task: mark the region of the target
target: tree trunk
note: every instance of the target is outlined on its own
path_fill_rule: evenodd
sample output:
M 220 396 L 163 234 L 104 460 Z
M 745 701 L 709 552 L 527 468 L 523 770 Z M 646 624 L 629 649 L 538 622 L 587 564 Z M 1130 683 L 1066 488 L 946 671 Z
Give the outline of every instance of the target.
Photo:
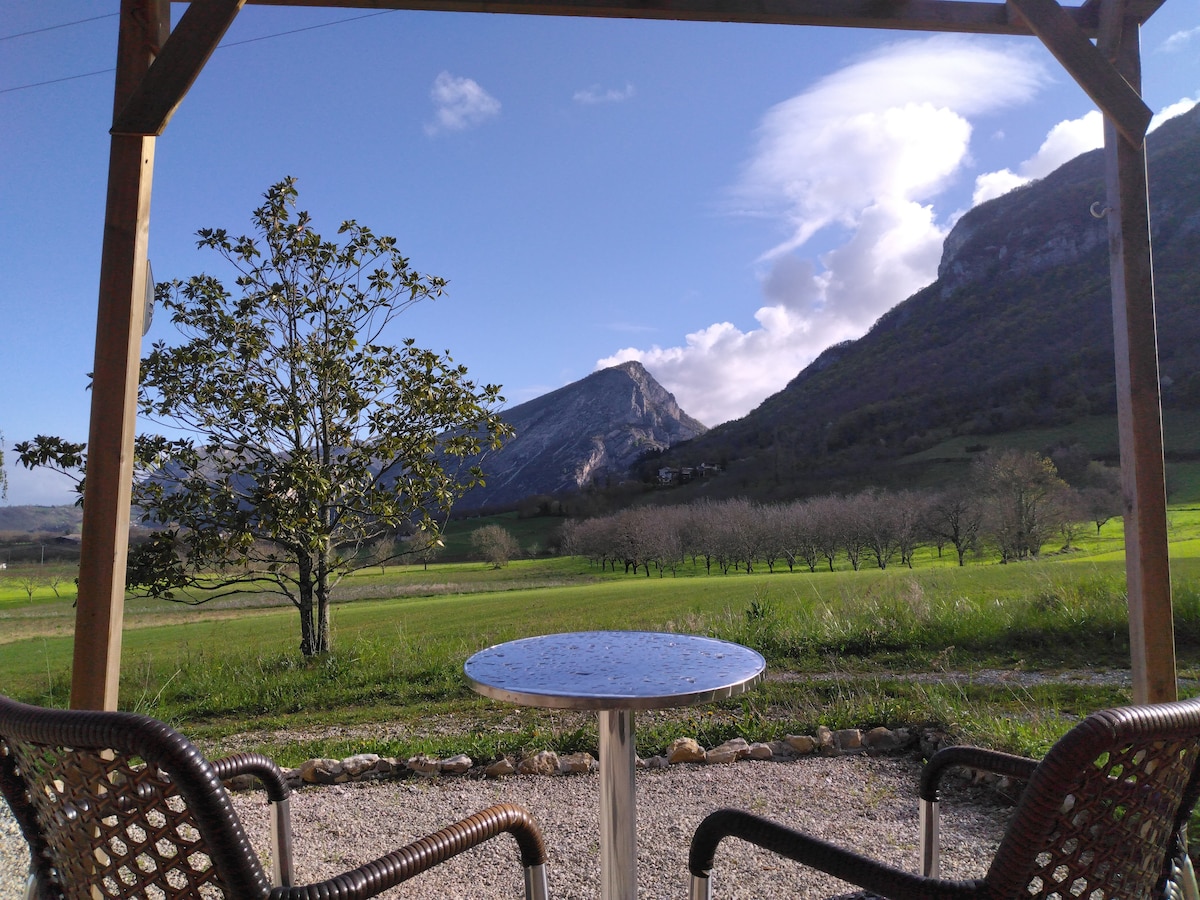
M 318 652 L 313 613 L 313 577 L 311 556 L 305 552 L 297 552 L 298 576 L 299 609 L 301 624 L 301 635 L 300 652 L 306 657 L 314 656 Z
M 315 580 L 315 589 L 317 602 L 316 643 L 318 655 L 328 653 L 332 650 L 330 630 L 329 564 L 329 558 L 332 552 L 332 545 L 326 540 L 317 559 L 317 576 Z

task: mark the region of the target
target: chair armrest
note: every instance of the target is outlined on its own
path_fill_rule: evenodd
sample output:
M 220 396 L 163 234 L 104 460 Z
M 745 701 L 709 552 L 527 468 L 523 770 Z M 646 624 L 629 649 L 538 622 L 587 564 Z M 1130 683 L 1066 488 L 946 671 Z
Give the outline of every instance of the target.
M 981 881 L 952 881 L 922 877 L 862 856 L 812 836 L 748 812 L 726 808 L 711 813 L 698 827 L 693 837 L 689 855 L 689 867 L 693 880 L 707 878 L 712 868 L 717 845 L 723 837 L 733 836 L 893 900 L 964 900 L 978 896 Z
M 266 790 L 270 808 L 271 883 L 276 886 L 293 884 L 294 877 L 294 863 L 290 808 L 290 789 L 280 767 L 270 758 L 258 753 L 237 753 L 210 762 L 222 782 L 241 775 L 249 775 L 258 779 Z
M 922 770 L 919 789 L 919 857 L 922 876 L 937 878 L 940 870 L 939 782 L 943 773 L 950 767 L 963 766 L 978 769 L 1027 781 L 1039 764 L 1036 760 L 969 746 L 954 746 L 944 748 L 933 755 Z
M 325 900 L 335 897 L 339 900 L 364 900 L 429 869 L 504 832 L 510 832 L 517 841 L 526 881 L 526 895 L 532 900 L 545 897 L 545 846 L 540 830 L 528 810 L 516 804 L 502 803 L 491 807 L 404 846 L 386 855 L 326 881 L 309 885 L 273 888 L 269 896 L 270 900 Z M 540 878 L 540 886 L 530 883 Z
M 943 748 L 934 754 L 923 768 L 920 780 L 919 795 L 922 800 L 936 803 L 939 799 L 938 792 L 939 780 L 947 768 L 955 766 L 968 767 L 1027 781 L 1039 764 L 1037 760 L 980 748 L 965 746 L 953 746 Z
M 286 800 L 290 795 L 291 791 L 279 766 L 270 758 L 258 753 L 237 753 L 210 762 L 222 782 L 241 775 L 250 775 L 257 778 L 265 788 L 269 800 L 274 801 Z

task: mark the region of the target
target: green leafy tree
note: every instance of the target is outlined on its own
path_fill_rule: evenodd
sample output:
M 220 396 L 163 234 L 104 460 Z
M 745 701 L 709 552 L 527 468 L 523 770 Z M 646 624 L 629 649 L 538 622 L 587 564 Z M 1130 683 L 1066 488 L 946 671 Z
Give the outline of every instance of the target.
M 158 286 L 158 300 L 184 339 L 175 346 L 159 341 L 141 364 L 140 414 L 183 437 L 139 436 L 134 504 L 144 523 L 160 529 L 152 540 L 131 550 L 127 581 L 132 590 L 192 604 L 238 592 L 274 591 L 286 596 L 299 612 L 301 653 L 312 656 L 330 651 L 330 591 L 347 572 L 375 562 L 365 549 L 387 534 L 414 528 L 437 534 L 460 494 L 483 481 L 478 459 L 512 433 L 495 412 L 503 400 L 496 385 L 477 386 L 449 356 L 418 348 L 411 339 L 397 347 L 387 342 L 386 327 L 410 304 L 442 294 L 445 282 L 413 271 L 392 239 L 349 220 L 340 226 L 340 241 L 326 241 L 314 229 L 310 214 L 297 211 L 294 179 L 273 185 L 252 217 L 255 235 L 232 238 L 223 229 L 198 231 L 198 247 L 214 251 L 235 271 L 236 298 L 215 276 L 204 274 Z M 82 465 L 82 447 L 39 437 L 21 458 L 62 468 Z

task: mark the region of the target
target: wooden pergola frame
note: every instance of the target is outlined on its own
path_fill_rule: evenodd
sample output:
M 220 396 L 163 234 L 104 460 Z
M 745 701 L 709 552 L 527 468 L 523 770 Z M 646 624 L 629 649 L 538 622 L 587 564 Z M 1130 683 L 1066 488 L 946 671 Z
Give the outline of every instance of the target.
M 1134 702 L 1165 702 L 1176 698 L 1176 674 L 1167 537 L 1166 502 L 1144 138 L 1152 115 L 1141 98 L 1139 29 L 1164 0 L 1088 0 L 1079 6 L 1062 6 L 1055 0 L 545 0 L 192 0 L 173 31 L 170 26 L 170 0 L 120 0 L 120 29 L 100 284 L 89 440 L 88 472 L 70 703 L 74 708 L 115 709 L 117 703 L 138 374 L 146 282 L 149 220 L 155 141 L 244 4 L 421 10 L 835 26 L 987 34 L 1029 35 L 1040 39 L 1104 114 L 1108 224 Z

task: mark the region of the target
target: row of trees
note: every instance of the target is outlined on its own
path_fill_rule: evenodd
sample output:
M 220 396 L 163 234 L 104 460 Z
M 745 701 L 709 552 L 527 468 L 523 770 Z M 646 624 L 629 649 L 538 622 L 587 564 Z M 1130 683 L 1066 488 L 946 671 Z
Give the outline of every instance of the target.
M 856 570 L 865 564 L 884 568 L 895 563 L 910 566 L 919 546 L 953 547 L 961 566 L 969 553 L 992 548 L 1003 562 L 1036 557 L 1056 533 L 1069 545 L 1084 521 L 1100 527 L 1121 509 L 1113 471 L 1094 464 L 1085 468 L 1089 482 L 1072 488 L 1060 477 L 1052 460 L 1035 453 L 1013 450 L 985 453 L 974 463 L 967 484 L 938 492 L 868 490 L 852 496 L 831 495 L 781 504 L 762 504 L 742 499 L 674 507 L 634 507 L 606 517 L 569 521 L 564 525 L 563 548 L 566 553 L 584 556 L 604 566 L 623 565 L 625 572 L 673 570 L 685 561 L 703 562 L 707 570 L 752 572 L 757 566 L 817 569 L 825 565 L 831 570 L 842 557 Z

